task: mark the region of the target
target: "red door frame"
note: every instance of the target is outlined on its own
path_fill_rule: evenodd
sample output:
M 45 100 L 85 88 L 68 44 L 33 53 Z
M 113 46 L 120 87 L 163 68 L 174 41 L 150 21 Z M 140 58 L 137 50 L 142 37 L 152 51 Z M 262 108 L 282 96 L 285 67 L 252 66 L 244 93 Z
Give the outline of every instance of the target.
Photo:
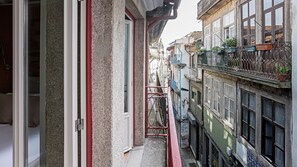
M 92 15 L 92 10 L 91 6 L 92 0 L 87 0 L 86 3 L 86 155 L 86 166 L 88 167 L 92 167 Z
M 86 161 L 86 166 L 88 167 L 92 167 L 92 113 L 92 4 L 92 0 L 87 0 L 86 3 L 86 150 L 87 154 Z M 135 67 L 133 62 L 133 145 L 134 146 L 135 144 Z M 130 11 L 126 8 L 125 9 L 125 13 L 132 19 L 133 23 L 133 61 L 134 63 L 135 61 L 135 36 L 136 32 L 135 25 L 135 18 Z

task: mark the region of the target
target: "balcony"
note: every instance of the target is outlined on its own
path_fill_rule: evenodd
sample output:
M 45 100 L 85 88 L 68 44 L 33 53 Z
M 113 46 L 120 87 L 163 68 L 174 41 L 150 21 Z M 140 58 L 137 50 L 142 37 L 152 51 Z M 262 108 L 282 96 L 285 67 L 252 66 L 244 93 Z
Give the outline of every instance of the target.
M 141 161 L 140 166 L 159 166 L 178 167 L 182 167 L 181 158 L 179 147 L 174 116 L 170 91 L 170 88 L 166 87 L 158 86 L 146 86 L 147 98 L 147 102 L 145 116 L 145 129 L 146 143 L 143 150 L 143 156 Z
M 189 73 L 187 74 L 185 74 L 185 78 L 186 78 L 193 81 L 197 82 L 201 82 L 201 79 L 198 78 L 198 73 L 197 69 L 193 68 L 189 68 Z
M 292 47 L 290 42 L 284 42 L 280 43 L 276 43 L 269 46 L 271 47 L 267 49 L 258 49 L 257 50 L 258 46 L 240 47 L 236 48 L 236 51 L 233 52 L 226 49 L 223 53 L 218 54 L 218 53 L 207 52 L 199 56 L 198 64 L 203 68 L 211 71 L 215 71 L 219 72 L 223 74 L 231 75 L 241 79 L 250 81 L 255 82 L 269 86 L 279 88 L 291 88 L 291 72 Z
M 170 85 L 171 89 L 172 89 L 176 92 L 179 92 L 179 87 L 178 82 L 174 81 L 176 80 L 171 79 L 170 81 Z
M 221 7 L 227 3 L 229 1 L 225 0 L 200 0 L 197 5 L 197 19 L 203 20 L 208 16 L 209 16 L 216 11 Z
M 184 63 L 182 63 L 182 56 L 180 55 L 174 54 L 174 55 L 170 57 L 170 63 L 173 65 L 179 67 L 177 68 L 182 68 L 186 66 L 186 64 Z

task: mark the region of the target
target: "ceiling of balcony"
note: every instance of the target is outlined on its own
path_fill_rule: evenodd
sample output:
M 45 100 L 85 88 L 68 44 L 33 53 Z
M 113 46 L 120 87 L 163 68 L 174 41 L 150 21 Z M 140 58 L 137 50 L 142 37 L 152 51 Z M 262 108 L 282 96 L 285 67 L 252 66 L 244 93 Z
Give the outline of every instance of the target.
M 163 5 L 163 0 L 142 0 L 143 3 L 146 9 L 146 11 L 150 11 L 156 9 L 158 7 L 162 7 Z

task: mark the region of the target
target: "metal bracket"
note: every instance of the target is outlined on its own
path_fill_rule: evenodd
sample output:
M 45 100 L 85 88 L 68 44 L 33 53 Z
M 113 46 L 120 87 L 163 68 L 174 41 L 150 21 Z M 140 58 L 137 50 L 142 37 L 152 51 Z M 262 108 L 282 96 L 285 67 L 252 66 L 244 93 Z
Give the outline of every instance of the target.
M 78 119 L 76 120 L 75 121 L 75 130 L 76 132 L 80 131 L 84 129 L 84 119 Z

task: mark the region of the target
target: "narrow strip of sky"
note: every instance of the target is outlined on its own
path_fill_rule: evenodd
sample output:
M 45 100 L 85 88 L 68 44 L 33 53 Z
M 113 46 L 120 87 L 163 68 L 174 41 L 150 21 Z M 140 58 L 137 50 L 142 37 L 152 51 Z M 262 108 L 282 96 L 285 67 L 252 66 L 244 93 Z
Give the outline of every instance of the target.
M 201 31 L 201 22 L 196 19 L 197 17 L 197 4 L 199 0 L 181 0 L 181 3 L 178 9 L 178 17 L 174 20 L 169 20 L 167 23 L 161 36 L 165 49 L 167 48 L 169 43 L 173 42 L 176 39 L 182 38 L 184 36 L 194 31 Z

